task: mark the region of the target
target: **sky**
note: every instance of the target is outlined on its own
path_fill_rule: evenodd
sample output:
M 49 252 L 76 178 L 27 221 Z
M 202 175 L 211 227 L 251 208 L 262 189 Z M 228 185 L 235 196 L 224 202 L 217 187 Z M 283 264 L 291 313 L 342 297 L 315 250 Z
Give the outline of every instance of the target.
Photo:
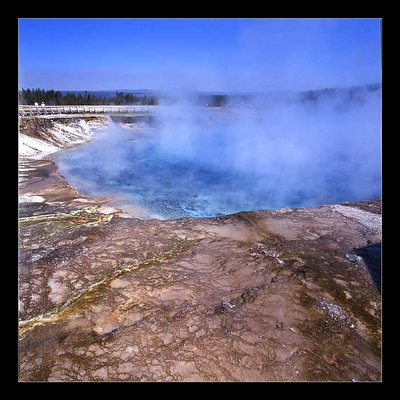
M 170 91 L 189 90 L 223 92 L 258 92 L 274 90 L 302 90 L 359 85 L 381 81 L 381 56 L 380 19 L 24 19 L 19 19 L 19 88 L 37 88 L 61 90 L 102 90 L 145 89 Z

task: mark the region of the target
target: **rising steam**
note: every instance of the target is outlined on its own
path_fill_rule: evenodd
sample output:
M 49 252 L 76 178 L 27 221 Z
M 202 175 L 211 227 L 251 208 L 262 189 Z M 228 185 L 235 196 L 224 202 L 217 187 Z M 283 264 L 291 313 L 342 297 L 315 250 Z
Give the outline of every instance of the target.
M 240 179 L 244 177 L 252 179 L 252 189 L 271 194 L 276 206 L 290 204 L 297 193 L 302 199 L 299 205 L 314 205 L 327 201 L 368 199 L 380 195 L 381 135 L 381 113 L 380 90 L 364 88 L 320 92 L 310 98 L 292 95 L 280 96 L 276 95 L 260 96 L 246 102 L 232 101 L 232 106 L 219 111 L 204 110 L 185 101 L 178 102 L 173 106 L 162 108 L 158 113 L 158 125 L 155 146 L 162 157 L 189 163 L 192 167 L 209 169 L 236 175 Z
M 244 100 L 239 97 L 229 97 L 227 107 L 215 109 L 199 105 L 193 96 L 179 96 L 173 104 L 162 105 L 154 110 L 154 123 L 151 129 L 126 130 L 116 123 L 94 141 L 71 151 L 59 154 L 59 164 L 62 172 L 82 191 L 89 194 L 118 193 L 128 199 L 124 202 L 138 205 L 150 211 L 153 216 L 167 218 L 187 216 L 212 216 L 247 210 L 315 206 L 345 201 L 366 200 L 380 196 L 381 178 L 381 88 L 364 87 L 356 89 L 322 91 L 313 93 L 253 96 Z

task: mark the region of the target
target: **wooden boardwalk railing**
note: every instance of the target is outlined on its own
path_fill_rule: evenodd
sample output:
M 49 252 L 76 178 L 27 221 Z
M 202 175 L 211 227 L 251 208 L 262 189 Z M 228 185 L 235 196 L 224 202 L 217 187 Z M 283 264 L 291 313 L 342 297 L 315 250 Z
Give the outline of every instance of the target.
M 72 105 L 56 106 L 35 106 L 19 105 L 19 115 L 22 116 L 45 115 L 58 114 L 129 114 L 148 113 L 157 106 L 120 106 L 98 105 L 84 105 L 76 106 Z

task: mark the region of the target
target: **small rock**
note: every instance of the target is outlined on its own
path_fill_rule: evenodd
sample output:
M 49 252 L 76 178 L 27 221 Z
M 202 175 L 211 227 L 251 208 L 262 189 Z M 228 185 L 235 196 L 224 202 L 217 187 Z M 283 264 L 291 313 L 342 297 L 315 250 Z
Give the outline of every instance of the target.
M 228 302 L 223 302 L 222 305 L 224 308 L 227 308 L 231 309 L 235 307 L 235 304 L 232 304 Z
M 214 312 L 218 314 L 234 308 L 236 305 L 228 302 L 222 301 L 220 304 L 215 307 Z
M 280 330 L 281 331 L 283 331 L 284 325 L 284 324 L 281 320 L 280 322 L 276 324 L 276 328 Z
M 271 278 L 271 283 L 275 283 L 279 281 L 278 280 L 277 276 L 275 276 Z
M 348 253 L 345 255 L 348 260 L 355 263 L 359 262 L 363 259 L 361 257 L 354 254 Z

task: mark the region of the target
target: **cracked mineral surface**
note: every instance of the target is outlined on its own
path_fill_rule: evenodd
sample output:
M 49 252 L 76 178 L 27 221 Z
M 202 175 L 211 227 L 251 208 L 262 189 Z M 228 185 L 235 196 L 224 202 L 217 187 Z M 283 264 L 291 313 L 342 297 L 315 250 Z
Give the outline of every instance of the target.
M 286 209 L 271 211 L 243 212 L 223 217 L 162 220 L 134 218 L 106 204 L 106 199 L 94 199 L 81 195 L 59 174 L 53 161 L 25 157 L 20 161 L 19 250 L 19 381 L 374 381 L 381 380 L 381 295 L 370 268 L 376 257 L 369 258 L 368 248 L 381 245 L 380 200 L 307 209 Z M 345 255 L 352 253 L 359 254 L 364 262 L 351 262 Z M 25 131 L 37 132 L 31 122 Z

